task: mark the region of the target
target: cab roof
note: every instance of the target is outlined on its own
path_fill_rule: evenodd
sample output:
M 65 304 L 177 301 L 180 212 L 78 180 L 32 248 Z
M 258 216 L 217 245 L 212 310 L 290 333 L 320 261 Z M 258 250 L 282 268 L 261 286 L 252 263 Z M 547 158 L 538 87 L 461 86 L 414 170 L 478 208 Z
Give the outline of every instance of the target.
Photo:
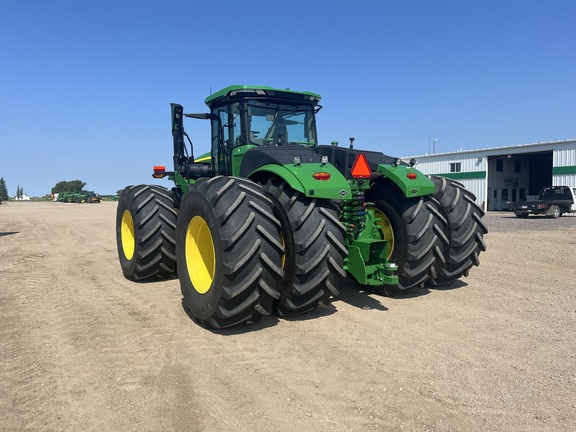
M 303 92 L 286 89 L 281 89 L 264 86 L 238 85 L 231 85 L 209 96 L 205 99 L 205 103 L 210 107 L 222 105 L 232 100 L 241 99 L 271 99 L 295 102 L 299 101 L 314 105 L 317 105 L 321 99 L 321 95 L 310 92 Z

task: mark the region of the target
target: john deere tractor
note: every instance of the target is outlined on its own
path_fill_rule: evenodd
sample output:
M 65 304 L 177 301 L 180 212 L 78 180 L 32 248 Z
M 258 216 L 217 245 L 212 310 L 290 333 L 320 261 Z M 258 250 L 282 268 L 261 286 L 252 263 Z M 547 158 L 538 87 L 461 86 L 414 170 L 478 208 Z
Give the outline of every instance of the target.
M 445 178 L 427 176 L 418 171 L 413 160 L 408 163 L 382 153 L 355 149 L 352 137 L 348 146 L 318 145 L 316 119 L 321 98 L 318 94 L 259 86 L 236 85 L 225 88 L 206 98 L 209 113 L 185 114 L 181 104 L 170 104 L 174 155 L 172 172 L 161 166 L 154 166 L 153 178 L 168 178 L 175 183 L 170 190 L 157 185 L 127 186 L 122 193 L 117 210 L 117 243 L 120 262 L 124 276 L 135 281 L 169 277 L 177 272 L 185 306 L 197 322 L 210 328 L 223 328 L 258 319 L 274 312 L 284 316 L 308 312 L 338 293 L 339 282 L 346 277 L 352 277 L 362 286 L 388 294 L 399 294 L 417 287 L 447 284 L 467 275 L 485 248 L 483 236 L 487 231 L 482 221 L 483 211 L 475 202 L 475 197 L 460 184 Z M 211 125 L 211 152 L 195 157 L 192 143 L 183 126 L 184 117 L 209 121 Z

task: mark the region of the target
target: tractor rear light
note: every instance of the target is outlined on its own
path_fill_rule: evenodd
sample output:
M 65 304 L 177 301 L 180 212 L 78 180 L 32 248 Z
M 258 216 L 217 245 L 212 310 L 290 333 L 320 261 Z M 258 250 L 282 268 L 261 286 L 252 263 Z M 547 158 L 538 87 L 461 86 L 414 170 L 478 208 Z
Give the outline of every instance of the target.
M 313 178 L 317 180 L 324 181 L 328 180 L 332 177 L 331 176 L 328 172 L 317 172 L 312 175 Z
M 161 178 L 165 177 L 165 166 L 154 166 L 153 168 L 154 170 L 153 177 L 156 178 Z
M 358 179 L 369 179 L 372 172 L 366 157 L 364 153 L 359 153 L 356 158 L 351 169 L 351 173 L 353 178 Z
M 407 178 L 411 180 L 415 180 L 417 178 L 417 174 L 413 172 L 409 172 L 407 175 Z

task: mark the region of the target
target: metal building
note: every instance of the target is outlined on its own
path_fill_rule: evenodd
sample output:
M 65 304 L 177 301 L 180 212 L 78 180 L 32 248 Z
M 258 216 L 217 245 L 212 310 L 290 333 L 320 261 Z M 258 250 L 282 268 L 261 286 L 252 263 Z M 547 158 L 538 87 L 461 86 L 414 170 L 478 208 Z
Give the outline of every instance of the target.
M 544 186 L 566 185 L 576 188 L 576 139 L 500 147 L 413 156 L 417 161 L 416 167 L 425 174 L 438 175 L 459 181 L 477 197 L 477 203 L 487 210 L 508 210 L 509 203 L 525 199 L 527 195 L 536 195 Z M 406 161 L 412 157 L 401 158 Z

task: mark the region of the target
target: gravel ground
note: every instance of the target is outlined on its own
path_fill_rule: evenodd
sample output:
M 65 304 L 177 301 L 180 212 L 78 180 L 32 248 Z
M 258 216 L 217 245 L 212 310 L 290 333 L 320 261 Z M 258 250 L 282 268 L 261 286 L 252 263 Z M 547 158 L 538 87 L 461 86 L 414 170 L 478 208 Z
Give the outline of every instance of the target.
M 269 316 L 257 323 L 223 331 L 208 331 L 193 323 L 183 310 L 178 279 L 136 284 L 122 277 L 115 245 L 115 204 L 8 203 L 0 205 L 0 431 L 190 431 L 194 432 L 307 431 L 345 432 L 354 431 L 576 431 L 576 217 L 516 219 L 511 213 L 489 213 L 484 217 L 490 232 L 484 237 L 488 248 L 468 277 L 440 289 L 419 289 L 402 298 L 390 298 L 364 292 L 352 280 L 342 284 L 340 297 L 311 313 L 288 319 Z
M 518 218 L 511 212 L 488 212 L 484 220 L 487 224 L 489 232 L 510 232 L 530 230 L 547 231 L 568 229 L 573 229 L 576 225 L 576 214 L 565 214 L 561 217 L 555 220 L 544 216 L 536 215 L 532 215 L 527 218 Z

